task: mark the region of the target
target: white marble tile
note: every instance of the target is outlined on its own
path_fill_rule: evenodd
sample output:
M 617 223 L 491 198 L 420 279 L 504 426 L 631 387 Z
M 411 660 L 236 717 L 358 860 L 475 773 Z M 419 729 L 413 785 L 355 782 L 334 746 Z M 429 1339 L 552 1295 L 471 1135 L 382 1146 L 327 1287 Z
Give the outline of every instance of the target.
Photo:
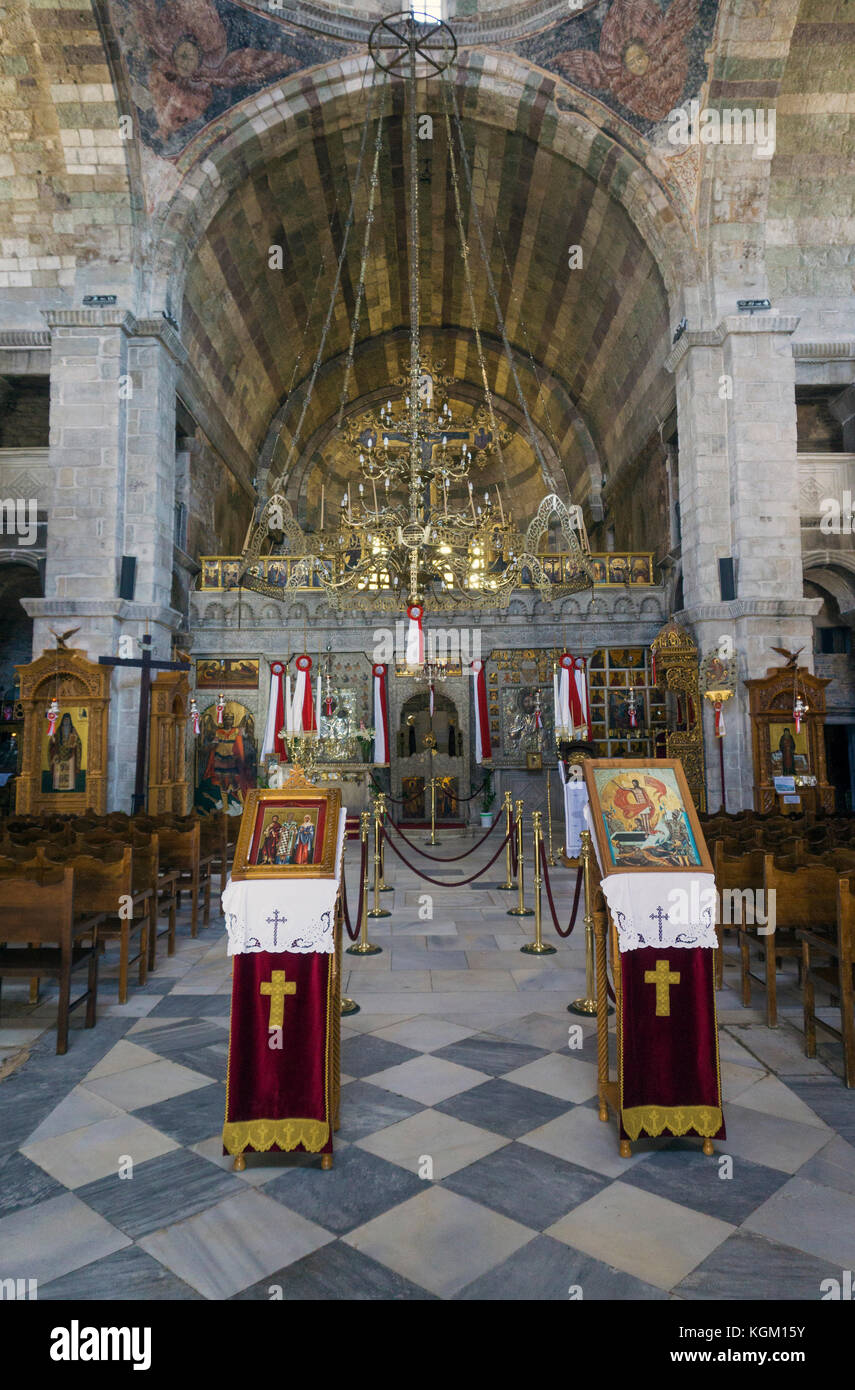
M 422 1102 L 427 1105 L 433 1105 L 461 1092 L 490 1079 L 486 1073 L 427 1054 L 364 1077 L 369 1083 Z
M 472 1032 L 471 1028 L 434 1018 L 425 1017 L 413 1019 L 375 1030 L 376 1035 L 380 1038 L 428 1053 L 458 1041 Z
M 81 1085 L 70 1091 L 65 1098 L 28 1137 L 27 1144 L 31 1144 L 76 1130 L 123 1113 L 120 1108 L 104 1099 L 95 1095 Z
M 455 1193 L 434 1187 L 367 1223 L 344 1237 L 346 1243 L 442 1298 L 450 1298 L 461 1288 L 509 1257 L 533 1238 L 535 1233 L 526 1227 Z
M 790 1246 L 849 1270 L 855 1269 L 855 1196 L 796 1176 L 786 1183 L 744 1221 L 743 1227 L 785 1245 Z
M 249 1190 L 221 1202 L 203 1212 L 141 1239 L 138 1244 L 180 1278 L 211 1300 L 224 1299 L 331 1242 L 334 1236 L 257 1190 Z
M 100 1062 L 84 1078 L 85 1084 L 137 1067 L 151 1065 L 161 1060 L 158 1055 L 142 1046 L 123 1039 L 107 1052 Z M 152 1021 L 150 1026 L 163 1027 L 163 1018 Z M 135 1034 L 139 1025 L 134 1025 L 130 1032 Z
M 766 1075 L 739 1094 L 739 1102 L 742 1106 L 784 1119 L 815 1126 L 828 1133 L 828 1127 L 820 1117 L 785 1084 L 775 1076 Z
M 433 1161 L 433 1180 L 439 1181 L 471 1163 L 506 1145 L 509 1141 L 501 1136 L 428 1108 L 357 1142 L 357 1146 L 397 1164 L 418 1175 L 426 1156 Z
M 0 1221 L 0 1279 L 35 1279 L 42 1285 L 103 1258 L 133 1242 L 70 1192 L 15 1212 Z
M 666 1290 L 680 1282 L 735 1231 L 732 1225 L 619 1181 L 613 1183 L 546 1229 L 545 1233 L 597 1259 Z
M 742 1106 L 741 1101 L 725 1106 L 724 1113 L 727 1135 L 724 1151 L 787 1173 L 793 1174 L 828 1141 L 829 1131 L 812 1124 L 803 1124 Z
M 121 1163 L 128 1155 L 136 1165 L 180 1146 L 157 1130 L 129 1115 L 121 1114 L 60 1135 L 24 1145 L 20 1151 L 61 1183 L 73 1189 L 118 1172 Z
M 567 1101 L 579 1103 L 589 1099 L 598 1093 L 597 1067 L 593 1064 L 582 1060 L 568 1051 L 567 1055 L 549 1054 L 508 1073 L 504 1079 L 515 1084 L 523 1085 Z
M 652 1151 L 638 1149 L 627 1159 L 620 1158 L 619 1153 L 616 1124 L 612 1116 L 607 1124 L 599 1121 L 597 1109 L 579 1106 L 552 1121 L 525 1134 L 520 1142 L 607 1177 L 618 1178 L 630 1167 L 649 1160 Z
M 125 1110 L 130 1111 L 181 1095 L 211 1083 L 211 1077 L 164 1059 L 160 1059 L 146 1066 L 135 1066 L 125 1071 L 86 1082 L 87 1089 L 120 1106 Z

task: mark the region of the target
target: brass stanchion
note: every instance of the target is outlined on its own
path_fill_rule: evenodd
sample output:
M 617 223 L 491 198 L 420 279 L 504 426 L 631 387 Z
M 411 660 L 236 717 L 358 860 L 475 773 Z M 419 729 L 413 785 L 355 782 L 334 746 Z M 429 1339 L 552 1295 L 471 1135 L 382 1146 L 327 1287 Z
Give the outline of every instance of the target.
M 556 947 L 544 943 L 542 937 L 541 889 L 542 880 L 541 871 L 542 836 L 541 821 L 541 812 L 533 811 L 532 818 L 534 849 L 534 861 L 535 941 L 523 945 L 520 949 L 522 953 L 537 955 L 556 954 Z
M 524 870 L 523 847 L 523 799 L 518 799 L 515 804 L 517 835 L 517 868 L 518 890 L 518 905 L 513 909 L 508 910 L 507 915 L 522 916 L 534 915 L 532 910 L 524 906 Z
M 433 775 L 430 780 L 431 796 L 431 835 L 424 843 L 435 846 L 440 843 L 436 837 L 436 779 Z
M 379 901 L 381 871 L 380 870 L 380 855 L 382 839 L 382 824 L 383 810 L 378 798 L 374 805 L 374 904 L 372 909 L 366 913 L 369 918 L 383 918 L 391 916 L 390 911 L 382 908 Z M 360 954 L 372 954 L 381 952 L 382 947 L 374 946 L 369 949 L 360 942 Z
M 367 871 L 363 887 L 362 897 L 363 903 L 362 918 L 360 926 L 360 940 L 347 948 L 348 954 L 359 955 L 370 955 L 380 953 L 382 948 L 368 942 L 367 933 L 367 917 L 371 914 L 366 911 L 367 902 L 368 876 Z M 365 811 L 362 815 L 362 833 L 367 844 L 369 813 Z M 375 904 L 377 900 L 377 851 L 375 842 Z M 375 833 L 377 823 L 375 818 Z M 379 915 L 391 915 L 387 913 Z
M 379 890 L 381 893 L 394 892 L 394 887 L 385 883 L 385 841 L 381 839 L 380 860 L 380 879 Z M 379 791 L 377 798 L 380 804 L 381 816 L 385 825 L 386 814 L 385 794 Z
M 505 827 L 507 840 L 505 851 L 506 871 L 506 881 L 496 886 L 498 890 L 507 891 L 514 891 L 516 886 L 513 880 L 512 863 L 512 844 L 510 836 L 512 831 L 513 819 L 513 807 L 510 790 L 505 790 L 503 803 L 506 819 Z
M 585 830 L 581 832 L 581 854 L 585 900 L 585 910 L 584 923 L 585 930 L 586 974 L 585 996 L 577 999 L 567 1006 L 569 1012 L 579 1015 L 592 1017 L 598 1014 L 598 1006 L 595 979 L 595 953 L 593 903 L 593 851 L 590 832 Z M 610 1014 L 613 1010 L 606 1002 L 606 1012 Z
M 551 803 L 551 768 L 547 767 L 546 791 L 547 795 L 547 821 L 548 843 L 548 852 L 547 861 L 549 866 L 554 867 L 558 865 L 553 853 L 553 837 Z

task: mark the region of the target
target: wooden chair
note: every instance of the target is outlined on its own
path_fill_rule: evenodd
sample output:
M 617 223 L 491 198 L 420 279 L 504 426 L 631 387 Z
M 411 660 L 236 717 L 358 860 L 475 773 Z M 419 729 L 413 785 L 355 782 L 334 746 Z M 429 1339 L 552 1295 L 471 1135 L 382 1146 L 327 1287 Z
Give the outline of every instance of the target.
M 805 1051 L 808 1057 L 816 1057 L 816 1028 L 820 1027 L 842 1043 L 844 1059 L 844 1081 L 847 1088 L 855 1088 L 855 873 L 839 875 L 837 887 L 837 931 L 834 940 L 807 928 L 798 933 L 802 944 Z M 836 1028 L 815 1015 L 815 987 L 817 982 L 829 989 L 840 1010 L 842 1027 Z
M 118 843 L 99 847 L 98 855 L 73 853 L 63 860 L 75 870 L 75 891 L 78 909 L 99 916 L 101 937 L 119 939 L 119 985 L 118 1000 L 121 1005 L 127 1002 L 129 965 L 139 962 L 139 983 L 144 984 L 147 978 L 149 914 L 148 910 L 135 916 L 133 906 L 133 851 L 131 847 Z M 130 955 L 131 939 L 139 934 L 139 949 L 135 955 Z
M 14 877 L 0 877 L 0 949 L 0 977 L 50 977 L 59 980 L 59 999 L 56 1054 L 67 1053 L 70 1012 L 86 1001 L 85 1027 L 95 1026 L 96 1014 L 99 944 L 98 933 L 99 917 L 76 917 L 75 912 L 75 892 L 74 871 L 70 866 L 52 872 L 40 872 L 41 883 L 33 872 Z M 85 964 L 88 970 L 87 990 L 73 1002 L 70 997 L 72 973 Z
M 718 940 L 715 968 L 716 988 L 723 988 L 723 966 L 724 924 L 723 920 L 725 903 L 724 894 L 730 892 L 756 891 L 763 888 L 763 872 L 764 850 L 752 850 L 740 855 L 726 855 L 723 848 L 724 842 L 720 841 L 715 844 L 714 861 L 715 880 L 721 909 L 716 926 L 716 933 Z M 727 923 L 737 928 L 745 920 L 745 904 L 743 899 L 740 904 L 740 923 Z
M 219 872 L 220 882 L 220 895 L 224 891 L 226 884 L 229 851 L 228 842 L 228 816 L 221 810 L 204 817 L 200 821 L 200 868 L 206 866 L 209 874 Z
M 204 925 L 208 925 L 210 917 L 210 900 L 211 878 L 209 869 L 202 878 L 200 866 L 200 849 L 201 837 L 200 824 L 197 819 L 189 828 L 183 830 L 166 827 L 158 830 L 161 861 L 164 870 L 176 874 L 176 896 L 179 907 L 182 885 L 189 886 L 191 898 L 191 934 L 194 938 L 198 933 L 198 905 L 200 886 L 204 892 Z
M 775 929 L 761 936 L 753 932 L 746 922 L 739 927 L 743 999 L 743 1007 L 751 1006 L 751 979 L 764 985 L 766 990 L 766 1022 L 769 1027 L 777 1027 L 777 962 L 789 957 L 796 959 L 800 976 L 802 965 L 802 944 L 798 936 L 799 930 L 823 930 L 830 935 L 837 911 L 837 873 L 832 867 L 800 865 L 792 870 L 780 869 L 771 853 L 764 856 L 763 885 L 767 918 L 771 903 L 774 903 Z M 763 975 L 751 973 L 751 951 L 757 952 Z

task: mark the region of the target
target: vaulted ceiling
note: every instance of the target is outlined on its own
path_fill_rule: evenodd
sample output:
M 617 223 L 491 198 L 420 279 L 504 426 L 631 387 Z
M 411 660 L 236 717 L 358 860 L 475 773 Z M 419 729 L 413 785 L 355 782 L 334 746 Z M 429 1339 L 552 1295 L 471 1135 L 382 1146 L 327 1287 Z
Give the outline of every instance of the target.
M 467 115 L 463 128 L 492 275 L 522 386 L 552 477 L 542 477 L 525 430 L 515 385 L 501 346 L 498 323 L 478 240 L 473 204 L 456 158 L 477 317 L 496 406 L 517 436 L 507 452 L 508 484 L 531 511 L 550 482 L 581 500 L 599 489 L 601 467 L 617 467 L 656 422 L 652 410 L 670 390 L 662 363 L 667 349 L 669 320 L 665 289 L 653 256 L 624 209 L 604 184 L 506 113 L 503 123 Z M 195 250 L 186 278 L 181 330 L 195 367 L 248 452 L 258 454 L 276 470 L 293 451 L 292 492 L 299 508 L 315 497 L 326 474 L 334 491 L 346 484 L 332 431 L 339 408 L 359 274 L 368 195 L 366 178 L 358 191 L 356 216 L 320 371 L 300 439 L 291 451 L 292 437 L 329 304 L 363 131 L 353 119 L 315 124 L 288 151 L 258 162 L 213 219 Z M 349 411 L 388 391 L 405 358 L 408 321 L 408 160 L 401 109 L 402 86 L 388 85 L 375 215 L 365 273 L 365 296 L 346 401 Z M 421 323 L 432 352 L 476 399 L 482 381 L 455 214 L 454 188 L 439 91 L 431 83 L 419 96 L 419 110 L 434 114 L 433 139 L 419 144 Z M 281 269 L 271 269 L 271 247 L 282 247 Z

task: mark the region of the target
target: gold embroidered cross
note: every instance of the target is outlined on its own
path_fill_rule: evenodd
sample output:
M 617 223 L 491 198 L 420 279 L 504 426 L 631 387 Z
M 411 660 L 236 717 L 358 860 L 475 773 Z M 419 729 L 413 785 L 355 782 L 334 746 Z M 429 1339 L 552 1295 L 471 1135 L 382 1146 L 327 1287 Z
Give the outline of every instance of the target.
M 286 975 L 284 970 L 273 970 L 270 981 L 260 983 L 260 995 L 270 997 L 269 1027 L 282 1027 L 284 1023 L 284 1001 L 286 995 L 296 995 L 296 982 L 286 982 Z
M 654 984 L 656 988 L 656 1005 L 655 1012 L 656 1016 L 670 1016 L 670 985 L 680 984 L 680 973 L 670 971 L 668 959 L 658 959 L 656 963 L 655 969 L 646 971 L 644 977 L 644 982 L 648 984 Z

